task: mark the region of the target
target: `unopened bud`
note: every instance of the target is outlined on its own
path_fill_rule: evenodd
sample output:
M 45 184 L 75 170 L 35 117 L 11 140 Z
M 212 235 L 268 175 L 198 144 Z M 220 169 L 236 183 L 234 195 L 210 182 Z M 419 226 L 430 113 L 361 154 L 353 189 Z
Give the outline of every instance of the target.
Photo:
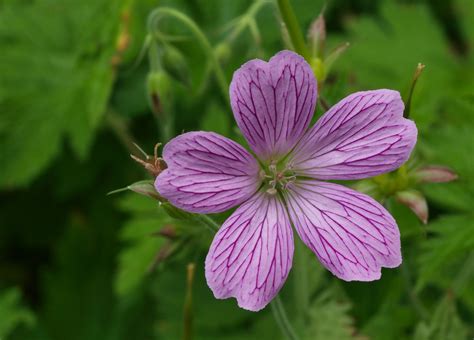
M 165 225 L 157 232 L 153 235 L 161 236 L 171 240 L 176 239 L 177 235 L 177 233 L 176 228 L 172 225 Z
M 157 71 L 148 73 L 147 82 L 147 89 L 151 108 L 155 114 L 163 114 L 163 97 L 165 101 L 169 98 L 171 86 L 169 76 L 164 71 L 161 70 Z
M 231 48 L 229 44 L 225 42 L 221 42 L 223 43 L 220 43 L 215 47 L 214 52 L 216 57 L 219 62 L 224 63 L 228 61 L 231 56 L 232 50 L 231 52 Z
M 312 23 L 309 28 L 308 33 L 308 41 L 311 52 L 313 57 L 317 57 L 321 58 L 324 54 L 324 49 L 326 38 L 326 27 L 325 20 L 323 14 L 320 14 Z
M 189 71 L 188 66 L 186 60 L 180 50 L 171 45 L 168 44 L 164 46 L 162 60 L 163 68 L 175 79 L 184 84 L 182 85 L 189 86 L 190 81 L 189 78 Z
M 169 242 L 167 242 L 159 249 L 156 255 L 154 260 L 148 269 L 148 272 L 153 272 L 157 267 L 159 265 L 170 257 L 176 249 L 176 247 L 173 243 Z
M 130 190 L 137 193 L 153 198 L 157 200 L 163 200 L 163 198 L 159 195 L 154 186 L 153 181 L 145 180 L 144 180 L 132 184 L 126 187 Z
M 153 181 L 145 180 L 144 180 L 132 184 L 124 188 L 122 188 L 109 192 L 108 195 L 114 194 L 125 191 L 129 190 L 142 195 L 147 196 L 159 201 L 164 201 L 165 199 L 159 195 L 154 186 Z
M 431 165 L 429 166 L 425 166 L 420 168 L 415 171 L 415 177 L 419 182 L 424 183 L 438 183 L 449 182 L 457 179 L 458 175 L 450 168 L 443 166 Z
M 428 208 L 427 203 L 425 198 L 419 191 L 413 190 L 409 190 L 405 191 L 401 191 L 396 193 L 395 197 L 398 202 L 406 206 L 411 209 L 420 220 L 425 224 L 427 223 L 428 219 Z

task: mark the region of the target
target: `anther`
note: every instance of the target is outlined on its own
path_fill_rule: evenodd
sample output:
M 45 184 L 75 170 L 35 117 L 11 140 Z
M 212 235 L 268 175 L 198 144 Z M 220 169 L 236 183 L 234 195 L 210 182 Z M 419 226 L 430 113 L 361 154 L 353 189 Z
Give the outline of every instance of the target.
M 275 195 L 277 192 L 277 190 L 276 189 L 272 187 L 272 188 L 267 189 L 266 192 L 271 195 Z

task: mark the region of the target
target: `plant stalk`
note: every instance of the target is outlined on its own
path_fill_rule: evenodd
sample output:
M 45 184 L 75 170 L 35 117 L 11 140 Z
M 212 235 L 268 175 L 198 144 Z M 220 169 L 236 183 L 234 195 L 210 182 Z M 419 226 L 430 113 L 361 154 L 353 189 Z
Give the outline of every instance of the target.
M 411 110 L 411 105 L 413 93 L 419 77 L 420 77 L 425 66 L 424 64 L 419 63 L 414 73 L 410 87 L 407 99 L 405 103 L 405 107 L 404 116 L 405 118 L 409 118 Z
M 288 31 L 291 40 L 296 52 L 305 58 L 308 63 L 310 63 L 310 54 L 305 42 L 304 37 L 302 33 L 296 16 L 291 5 L 289 0 L 277 0 L 279 11 Z
M 287 314 L 278 294 L 270 303 L 274 317 L 281 330 L 285 336 L 289 340 L 297 340 L 299 339 L 294 330 L 287 316 Z
M 282 331 L 289 340 L 298 340 L 298 339 L 288 318 L 284 307 L 278 295 L 277 295 L 270 304 L 276 321 Z M 219 230 L 219 226 L 213 219 L 206 215 L 195 215 L 195 219 L 203 225 L 210 230 L 215 233 Z
M 210 61 L 215 73 L 218 85 L 224 98 L 228 99 L 229 95 L 228 92 L 228 85 L 224 73 L 211 45 L 205 34 L 201 30 L 197 24 L 190 18 L 181 12 L 171 8 L 162 7 L 154 10 L 150 15 L 148 21 L 148 28 L 151 33 L 155 32 L 159 22 L 163 17 L 167 16 L 172 17 L 182 22 L 190 29 L 205 52 Z
M 192 340 L 193 336 L 192 330 L 193 328 L 193 324 L 192 301 L 192 288 L 194 279 L 195 267 L 195 263 L 189 263 L 187 266 L 186 289 L 186 294 L 184 306 L 184 323 L 183 336 L 183 340 Z

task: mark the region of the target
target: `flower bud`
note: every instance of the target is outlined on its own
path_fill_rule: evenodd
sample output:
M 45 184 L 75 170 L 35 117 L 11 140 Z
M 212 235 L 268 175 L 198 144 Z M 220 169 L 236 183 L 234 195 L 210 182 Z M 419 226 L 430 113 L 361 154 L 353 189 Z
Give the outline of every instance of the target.
M 190 82 L 189 75 L 189 71 L 187 63 L 183 55 L 180 50 L 171 45 L 167 44 L 164 47 L 162 58 L 162 64 L 167 73 L 171 75 L 174 79 L 182 83 L 186 86 L 189 86 Z
M 414 175 L 417 181 L 424 183 L 438 183 L 449 182 L 457 179 L 458 175 L 451 169 L 447 167 L 443 166 L 435 165 L 428 165 L 430 166 L 425 166 L 417 169 Z
M 162 227 L 158 232 L 154 233 L 154 235 L 164 237 L 168 239 L 173 240 L 177 238 L 178 234 L 176 228 L 173 226 L 175 225 L 166 225 Z
M 225 42 L 221 42 L 223 43 L 220 43 L 215 47 L 214 52 L 216 57 L 219 62 L 224 63 L 228 61 L 231 56 L 232 52 L 231 48 L 229 44 Z
M 155 188 L 153 182 L 154 181 L 145 180 L 137 182 L 136 182 L 126 187 L 130 190 L 139 194 L 147 196 L 160 201 L 164 200 L 158 193 Z
M 313 57 L 319 57 L 319 58 L 323 57 L 326 38 L 326 26 L 324 17 L 321 13 L 311 24 L 307 34 L 309 47 Z
M 169 98 L 171 88 L 170 83 L 171 81 L 168 75 L 162 69 L 157 71 L 149 73 L 147 79 L 147 89 L 151 108 L 155 114 L 163 114 L 163 105 L 162 98 Z
M 402 191 L 396 193 L 395 197 L 398 202 L 406 206 L 411 209 L 420 220 L 425 224 L 427 223 L 428 219 L 428 208 L 427 203 L 425 198 L 419 191 L 413 190 L 408 190 Z

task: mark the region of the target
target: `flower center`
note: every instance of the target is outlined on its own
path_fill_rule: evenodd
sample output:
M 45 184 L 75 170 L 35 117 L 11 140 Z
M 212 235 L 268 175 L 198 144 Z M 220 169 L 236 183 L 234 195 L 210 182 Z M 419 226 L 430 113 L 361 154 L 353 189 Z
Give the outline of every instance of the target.
M 272 162 L 266 169 L 261 170 L 260 175 L 264 182 L 264 185 L 267 193 L 271 195 L 275 195 L 279 190 L 286 189 L 286 187 L 296 179 L 296 175 L 292 169 L 291 163 L 287 163 L 283 168 L 279 168 L 276 162 Z

